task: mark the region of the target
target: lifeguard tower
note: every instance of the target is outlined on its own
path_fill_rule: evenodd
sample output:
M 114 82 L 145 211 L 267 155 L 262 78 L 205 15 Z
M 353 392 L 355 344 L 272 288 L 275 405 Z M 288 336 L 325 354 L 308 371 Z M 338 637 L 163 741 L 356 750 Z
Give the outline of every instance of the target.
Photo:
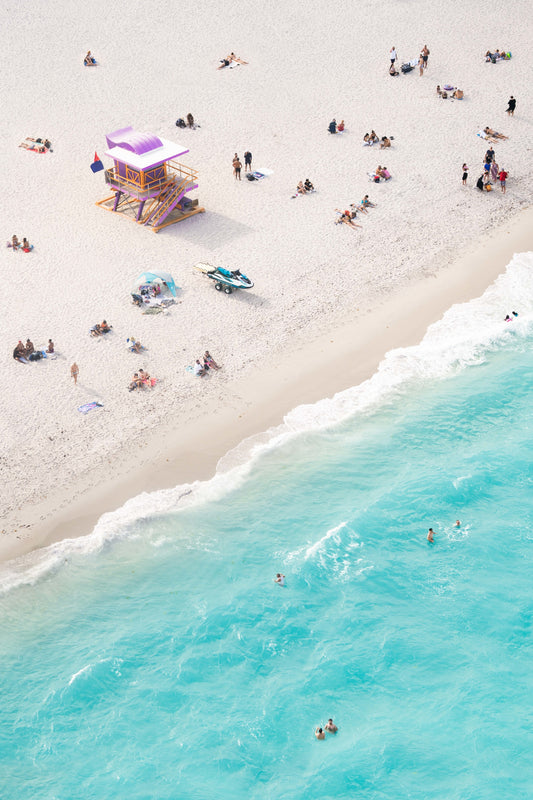
M 197 188 L 197 172 L 175 160 L 190 151 L 174 143 L 151 134 L 141 133 L 128 126 L 105 136 L 109 148 L 104 154 L 113 159 L 114 166 L 105 171 L 105 181 L 115 193 L 96 204 L 131 217 L 139 224 L 149 226 L 156 232 L 165 227 L 204 211 L 198 204 L 198 199 L 191 199 L 188 194 Z

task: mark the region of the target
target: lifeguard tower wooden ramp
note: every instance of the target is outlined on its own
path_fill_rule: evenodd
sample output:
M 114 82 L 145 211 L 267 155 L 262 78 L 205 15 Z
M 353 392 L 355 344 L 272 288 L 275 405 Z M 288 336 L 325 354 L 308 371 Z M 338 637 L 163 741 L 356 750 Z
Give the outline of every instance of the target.
M 141 133 L 128 126 L 105 136 L 109 149 L 104 154 L 113 159 L 114 166 L 105 171 L 105 180 L 114 193 L 96 204 L 115 212 L 119 212 L 131 217 L 139 224 L 149 226 L 156 232 L 165 227 L 204 211 L 198 204 L 198 200 L 188 197 L 189 193 L 198 187 L 196 171 L 174 160 L 189 151 L 174 143 L 151 134 Z

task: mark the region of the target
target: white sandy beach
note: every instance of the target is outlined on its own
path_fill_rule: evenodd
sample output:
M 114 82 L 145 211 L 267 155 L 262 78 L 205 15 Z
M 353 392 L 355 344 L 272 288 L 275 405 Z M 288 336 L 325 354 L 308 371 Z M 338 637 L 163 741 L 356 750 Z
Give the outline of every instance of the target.
M 319 399 L 367 378 L 388 349 L 416 342 L 452 303 L 479 295 L 516 253 L 531 248 L 529 4 L 516 2 L 502 10 L 501 4 L 449 3 L 445 10 L 435 2 L 387 2 L 341 8 L 312 3 L 276 7 L 255 2 L 181 7 L 173 3 L 83 4 L 31 4 L 3 10 L 9 20 L 3 51 L 4 119 L 3 123 L 4 239 L 27 236 L 36 249 L 29 254 L 2 248 L 5 305 L 2 324 L 4 370 L 7 380 L 0 425 L 2 505 L 0 557 L 7 559 L 64 536 L 87 533 L 100 515 L 138 492 L 211 476 L 220 457 L 244 438 L 276 424 L 294 405 Z M 157 233 L 94 205 L 108 194 L 102 173 L 90 172 L 95 149 L 103 157 L 106 133 L 127 125 L 178 142 L 191 151 L 180 160 L 200 171 L 198 198 L 207 211 Z M 145 316 L 131 304 L 130 289 L 138 273 L 150 268 L 170 271 L 179 287 L 178 302 L 162 315 Z M 486 124 L 510 137 L 494 147 L 498 164 L 509 172 L 507 193 L 481 194 L 475 187 L 488 145 L 475 135 Z M 255 289 L 225 297 L 192 268 L 200 260 L 240 269 L 254 279 Z M 16 342 L 28 337 L 38 346 L 53 338 L 58 357 L 24 366 L 11 358 Z M 334 224 L 334 209 L 359 200 L 367 193 L 378 206 L 360 221 L 362 231 Z M 424 42 L 431 48 L 427 74 L 388 75 L 390 47 L 395 44 L 401 61 L 417 57 Z M 254 168 L 267 167 L 274 173 L 260 182 L 234 181 L 231 156 L 252 150 Z M 198 380 L 185 369 L 208 348 L 224 369 Z M 130 376 L 141 366 L 159 379 L 154 389 L 127 393 Z M 371 129 L 395 137 L 390 151 L 362 147 L 363 134 Z M 16 147 L 27 136 L 50 138 L 54 151 L 40 155 Z M 434 88 L 449 82 L 465 91 L 463 101 L 439 100 Z M 513 59 L 493 65 L 483 61 L 486 49 L 510 48 Z M 371 184 L 366 173 L 385 163 L 394 177 L 387 184 Z M 218 71 L 219 59 L 232 49 L 250 64 Z M 317 193 L 291 200 L 297 182 L 309 176 Z M 112 334 L 93 340 L 88 330 L 105 317 L 113 326 Z M 149 348 L 141 358 L 128 352 L 125 338 L 134 335 Z M 201 128 L 178 130 L 174 122 L 191 111 Z M 347 122 L 342 137 L 326 133 L 331 118 Z M 76 408 L 94 399 L 104 406 L 84 416 Z M 81 61 L 90 47 L 100 65 L 85 69 Z M 510 94 L 518 98 L 515 116 L 504 113 Z M 77 387 L 69 376 L 74 360 L 81 371 Z M 468 186 L 461 186 L 462 162 L 470 166 Z

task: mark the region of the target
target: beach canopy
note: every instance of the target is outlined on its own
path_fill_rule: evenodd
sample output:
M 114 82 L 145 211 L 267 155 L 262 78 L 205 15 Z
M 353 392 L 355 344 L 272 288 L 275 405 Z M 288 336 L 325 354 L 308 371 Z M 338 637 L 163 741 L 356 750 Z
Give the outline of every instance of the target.
M 165 272 L 156 272 L 146 271 L 139 275 L 132 290 L 134 292 L 138 292 L 140 286 L 144 284 L 166 284 L 173 297 L 176 297 L 176 286 L 174 280 L 170 274 Z

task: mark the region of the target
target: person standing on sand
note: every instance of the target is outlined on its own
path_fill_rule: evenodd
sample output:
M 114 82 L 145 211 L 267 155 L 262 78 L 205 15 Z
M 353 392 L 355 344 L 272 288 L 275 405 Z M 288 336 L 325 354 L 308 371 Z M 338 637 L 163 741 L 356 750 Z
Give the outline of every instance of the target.
M 502 169 L 499 173 L 498 177 L 500 182 L 501 191 L 505 194 L 506 192 L 506 181 L 508 174 L 505 170 Z
M 75 386 L 77 383 L 77 379 L 79 374 L 79 370 L 78 365 L 74 362 L 71 367 L 71 376 L 74 380 Z
M 397 53 L 395 47 L 396 46 L 393 46 L 390 51 L 390 57 L 391 65 L 394 65 L 397 58 Z
M 508 107 L 506 110 L 509 116 L 514 116 L 514 113 L 516 105 L 516 99 L 512 96 L 511 96 L 508 102 Z
M 250 151 L 245 151 L 244 156 L 245 172 L 251 172 L 252 156 L 252 155 Z
M 241 172 L 242 164 L 236 152 L 233 161 L 233 166 L 235 179 L 241 180 Z
M 467 184 L 468 173 L 468 169 L 469 169 L 466 163 L 463 163 L 462 168 L 463 172 L 462 179 L 463 186 Z
M 419 58 L 418 67 L 419 65 L 419 75 L 422 76 L 424 72 L 424 62 L 422 54 L 421 54 Z
M 426 70 L 427 66 L 428 59 L 430 52 L 426 44 L 425 44 L 421 52 L 421 56 L 423 60 L 424 64 L 424 70 L 425 68 Z

